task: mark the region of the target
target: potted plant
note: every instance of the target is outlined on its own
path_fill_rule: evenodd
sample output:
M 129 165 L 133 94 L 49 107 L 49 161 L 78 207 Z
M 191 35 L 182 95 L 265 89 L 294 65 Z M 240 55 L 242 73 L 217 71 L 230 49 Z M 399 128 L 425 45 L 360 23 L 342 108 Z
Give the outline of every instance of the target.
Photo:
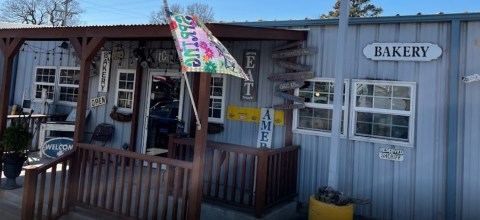
M 311 196 L 309 202 L 309 206 L 308 219 L 311 220 L 323 219 L 328 220 L 349 220 L 353 219 L 353 204 L 368 204 L 369 200 L 356 199 L 349 197 L 345 196 L 342 192 L 334 190 L 334 189 L 328 186 L 324 186 L 319 188 L 316 194 Z
M 11 125 L 7 127 L 2 138 L 0 142 L 2 149 L 3 147 L 4 154 L 2 159 L 3 165 L 4 174 L 7 178 L 5 185 L 0 188 L 7 189 L 13 189 L 22 187 L 16 184 L 16 178 L 20 175 L 22 168 L 23 164 L 27 159 L 27 150 L 30 143 L 33 137 L 29 130 L 28 123 L 28 118 L 20 118 L 16 121 L 12 120 Z

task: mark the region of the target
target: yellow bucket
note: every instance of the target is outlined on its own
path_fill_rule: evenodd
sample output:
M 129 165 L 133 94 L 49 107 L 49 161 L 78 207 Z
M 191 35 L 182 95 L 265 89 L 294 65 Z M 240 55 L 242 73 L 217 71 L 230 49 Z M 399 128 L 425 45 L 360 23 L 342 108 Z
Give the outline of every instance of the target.
M 309 200 L 308 220 L 353 220 L 353 203 L 345 206 L 338 206 L 331 204 L 326 203 L 316 200 L 314 196 L 312 195 Z

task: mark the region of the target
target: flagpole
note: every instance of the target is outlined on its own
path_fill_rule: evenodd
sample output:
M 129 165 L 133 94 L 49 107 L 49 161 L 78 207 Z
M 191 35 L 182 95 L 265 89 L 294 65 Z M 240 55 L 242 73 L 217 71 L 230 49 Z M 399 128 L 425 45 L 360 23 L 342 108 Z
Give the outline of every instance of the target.
M 201 130 L 201 125 L 198 113 L 195 102 L 193 98 L 193 96 L 190 85 L 188 78 L 186 74 L 186 72 L 182 71 L 182 73 L 184 77 L 186 82 L 187 88 L 193 108 L 196 120 L 196 126 L 197 130 Z

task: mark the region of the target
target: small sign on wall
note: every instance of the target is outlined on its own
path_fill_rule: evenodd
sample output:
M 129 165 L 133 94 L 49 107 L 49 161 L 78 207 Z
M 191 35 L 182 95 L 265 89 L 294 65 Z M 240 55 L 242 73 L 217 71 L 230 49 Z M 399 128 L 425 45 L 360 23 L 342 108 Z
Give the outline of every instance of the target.
M 385 160 L 399 161 L 403 161 L 404 159 L 404 151 L 403 149 L 399 149 L 382 147 L 379 152 L 379 158 Z
M 261 111 L 259 129 L 258 137 L 257 142 L 257 147 L 264 147 L 271 148 L 271 144 L 272 140 L 274 123 L 273 124 L 274 114 L 274 110 L 270 108 L 262 108 Z
M 425 43 L 373 43 L 365 46 L 363 53 L 366 58 L 377 61 L 429 61 L 434 60 L 438 58 L 442 55 L 442 50 L 437 44 Z
M 257 97 L 259 69 L 259 55 L 258 51 L 253 50 L 249 50 L 245 52 L 244 61 L 244 69 L 246 73 L 249 77 L 249 80 L 242 80 L 241 96 L 241 100 L 244 101 L 257 101 Z
M 101 56 L 101 68 L 99 80 L 99 84 L 98 91 L 101 92 L 108 92 L 108 86 L 110 70 L 111 56 L 111 52 L 109 51 L 102 51 Z
M 100 96 L 102 97 L 97 97 L 90 100 L 90 106 L 91 108 L 96 107 L 103 105 L 107 104 L 106 103 L 106 97 L 104 96 Z

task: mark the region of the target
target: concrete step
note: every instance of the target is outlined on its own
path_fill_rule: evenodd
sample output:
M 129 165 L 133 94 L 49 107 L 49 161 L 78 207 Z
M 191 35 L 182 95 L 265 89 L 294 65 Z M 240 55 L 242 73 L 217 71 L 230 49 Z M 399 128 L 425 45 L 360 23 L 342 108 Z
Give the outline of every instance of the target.
M 98 212 L 95 211 L 90 209 L 79 207 L 72 207 L 69 212 L 63 216 L 58 219 L 63 220 L 96 220 L 100 219 L 105 220 L 114 220 L 123 219 L 122 217 L 110 215 Z
M 21 219 L 21 208 L 19 204 L 16 204 L 4 199 L 0 199 L 0 219 L 7 219 L 12 220 Z
M 216 203 L 214 204 L 206 202 L 202 202 L 201 211 L 201 220 L 219 219 L 238 220 L 257 220 L 252 212 L 247 212 L 233 209 L 231 206 L 220 205 Z M 293 219 L 297 219 L 298 214 L 297 211 L 297 201 L 284 202 L 286 203 L 279 204 L 264 214 L 261 219 L 264 220 Z

